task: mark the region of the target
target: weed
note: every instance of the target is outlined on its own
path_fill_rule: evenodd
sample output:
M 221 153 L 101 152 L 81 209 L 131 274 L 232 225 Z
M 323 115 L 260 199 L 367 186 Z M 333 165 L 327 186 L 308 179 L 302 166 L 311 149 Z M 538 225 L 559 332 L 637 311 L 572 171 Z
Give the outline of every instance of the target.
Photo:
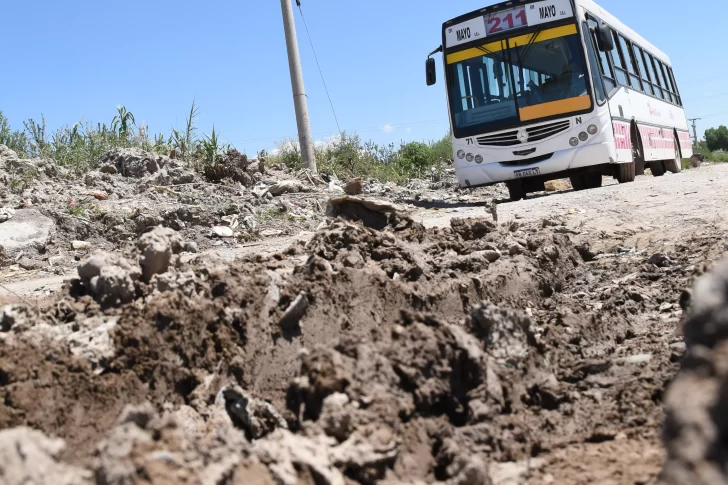
M 36 169 L 32 168 L 19 173 L 11 170 L 9 187 L 10 191 L 17 194 L 21 194 L 30 187 L 33 181 L 38 177 L 38 173 Z
M 130 129 L 136 122 L 133 114 L 127 110 L 125 106 L 119 105 L 117 108 L 118 113 L 112 120 L 112 130 L 116 132 L 120 140 L 125 141 L 128 139 Z

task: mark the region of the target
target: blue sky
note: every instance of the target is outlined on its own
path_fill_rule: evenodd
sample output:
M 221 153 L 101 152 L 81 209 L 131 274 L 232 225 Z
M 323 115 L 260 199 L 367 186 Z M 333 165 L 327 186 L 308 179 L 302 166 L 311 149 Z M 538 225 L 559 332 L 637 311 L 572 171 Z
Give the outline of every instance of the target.
M 184 0 L 71 1 L 37 0 L 33 2 L 4 2 L 0 49 L 3 68 L 0 77 L 0 107 L 15 128 L 22 128 L 22 120 L 44 114 L 51 129 L 83 119 L 110 123 L 118 104 L 123 104 L 155 132 L 169 133 L 171 127 L 181 127 L 193 98 L 201 109 L 199 128 L 208 134 L 214 124 L 223 139 L 250 153 L 274 147 L 277 140 L 297 136 L 279 0 L 239 0 L 196 2 Z M 444 87 L 439 64 L 439 84 L 427 89 L 424 77 L 424 61 L 428 52 L 439 46 L 442 21 L 493 3 L 488 1 L 396 0 L 302 0 L 302 6 L 342 129 L 380 143 L 440 138 L 448 129 Z M 728 88 L 722 87 L 728 66 L 711 46 L 720 47 L 728 5 L 722 0 L 703 0 L 689 4 L 675 0 L 602 0 L 601 4 L 670 56 L 689 117 L 706 116 L 698 125 L 700 136 L 706 127 L 728 123 Z M 299 13 L 295 12 L 314 139 L 323 140 L 338 132 Z M 686 13 L 686 5 L 695 5 L 696 12 Z

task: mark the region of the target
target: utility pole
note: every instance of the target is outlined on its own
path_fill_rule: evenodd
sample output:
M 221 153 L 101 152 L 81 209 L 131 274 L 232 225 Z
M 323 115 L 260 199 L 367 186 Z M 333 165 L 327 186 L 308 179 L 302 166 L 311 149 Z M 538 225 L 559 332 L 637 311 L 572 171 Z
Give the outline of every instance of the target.
M 309 121 L 307 103 L 301 66 L 292 5 L 292 0 L 281 0 L 281 4 L 288 56 L 291 80 L 299 139 L 303 168 L 317 172 L 313 141 Z M 299 5 L 301 0 L 296 0 Z
M 696 125 L 696 121 L 701 120 L 701 118 L 697 118 L 693 119 L 688 119 L 689 122 L 692 122 L 693 133 L 694 137 L 694 147 L 697 148 L 698 146 L 698 142 Z

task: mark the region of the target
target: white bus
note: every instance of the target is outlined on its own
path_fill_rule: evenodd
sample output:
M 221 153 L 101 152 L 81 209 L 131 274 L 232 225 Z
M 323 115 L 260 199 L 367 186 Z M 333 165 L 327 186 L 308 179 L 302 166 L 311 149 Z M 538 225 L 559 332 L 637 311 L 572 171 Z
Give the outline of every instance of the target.
M 456 174 L 461 187 L 474 187 L 506 182 L 512 200 L 521 200 L 527 193 L 544 190 L 545 181 L 569 177 L 575 190 L 601 187 L 603 176 L 613 176 L 621 183 L 631 182 L 649 166 L 654 177 L 681 170 L 681 159 L 692 156 L 692 146 L 686 117 L 669 58 L 654 46 L 591 0 L 514 0 L 487 7 L 443 23 L 442 46 L 429 55 L 426 63 L 427 85 L 436 83 L 434 53 L 443 52 Z

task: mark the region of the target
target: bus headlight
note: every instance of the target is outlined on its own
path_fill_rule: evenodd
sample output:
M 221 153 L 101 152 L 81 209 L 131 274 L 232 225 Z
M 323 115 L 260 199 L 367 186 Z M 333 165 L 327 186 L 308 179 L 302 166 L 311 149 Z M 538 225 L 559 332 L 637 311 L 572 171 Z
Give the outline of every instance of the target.
M 482 155 L 476 155 L 475 157 L 475 161 L 477 164 L 481 164 L 483 162 L 483 158 Z
M 588 134 L 585 132 L 580 132 L 578 136 L 579 140 L 580 140 L 583 142 L 587 141 L 588 137 Z
M 466 160 L 469 162 L 473 162 L 474 158 L 474 155 L 472 153 L 468 153 L 466 156 Z
M 459 150 L 457 153 L 457 157 L 460 159 L 464 159 L 466 155 L 466 154 L 464 150 Z
M 598 127 L 595 125 L 593 124 L 588 126 L 587 131 L 590 135 L 595 135 L 598 131 Z
M 579 141 L 576 137 L 572 137 L 569 141 L 569 142 L 572 147 L 576 147 L 579 143 Z

